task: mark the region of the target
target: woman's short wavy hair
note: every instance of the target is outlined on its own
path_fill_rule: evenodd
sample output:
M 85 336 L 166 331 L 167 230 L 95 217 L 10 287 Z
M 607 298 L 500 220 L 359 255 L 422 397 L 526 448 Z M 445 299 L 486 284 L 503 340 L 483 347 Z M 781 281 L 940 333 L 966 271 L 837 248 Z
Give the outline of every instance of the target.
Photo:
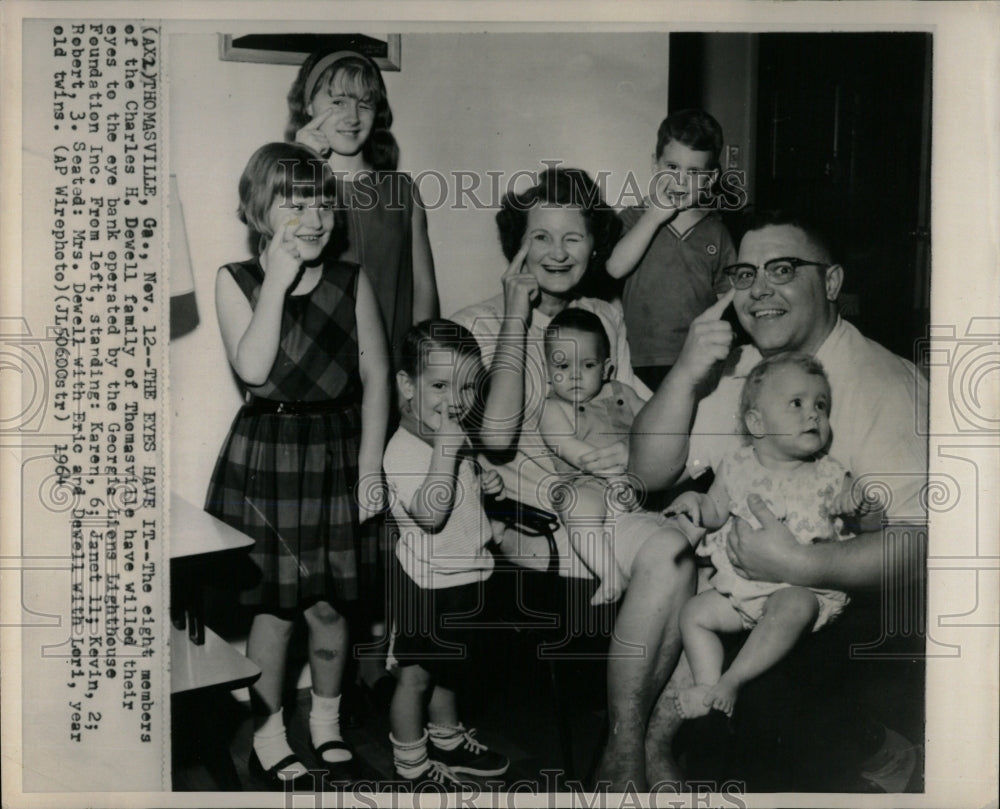
M 594 251 L 578 290 L 585 295 L 605 273 L 605 264 L 621 234 L 622 224 L 615 212 L 604 200 L 599 187 L 584 170 L 573 168 L 551 167 L 541 174 L 536 185 L 520 193 L 510 192 L 504 198 L 496 218 L 502 250 L 509 262 L 520 249 L 526 231 L 529 210 L 537 205 L 547 205 L 578 208 L 582 213 L 594 242 Z
M 394 120 L 381 73 L 373 61 L 360 54 L 349 54 L 337 59 L 329 65 L 310 83 L 310 77 L 318 63 L 330 54 L 325 51 L 318 51 L 310 55 L 303 63 L 287 95 L 289 114 L 285 135 L 286 141 L 294 141 L 297 132 L 313 118 L 306 110 L 319 92 L 326 90 L 340 74 L 346 90 L 360 98 L 369 97 L 375 105 L 374 121 L 371 132 L 362 149 L 363 158 L 374 169 L 380 171 L 393 171 L 398 167 L 399 151 L 398 145 L 390 129 Z M 305 98 L 307 85 L 312 87 L 311 98 Z

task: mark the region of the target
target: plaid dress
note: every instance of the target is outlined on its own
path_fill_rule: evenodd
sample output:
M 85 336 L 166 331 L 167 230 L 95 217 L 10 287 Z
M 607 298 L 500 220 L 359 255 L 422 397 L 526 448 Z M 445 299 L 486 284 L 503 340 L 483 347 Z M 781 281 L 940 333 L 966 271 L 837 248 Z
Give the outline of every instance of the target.
M 261 386 L 244 386 L 248 402 L 238 412 L 216 463 L 207 495 L 205 510 L 256 540 L 249 556 L 261 571 L 261 581 L 241 594 L 242 603 L 272 609 L 304 608 L 319 600 L 352 600 L 357 598 L 357 569 L 358 513 L 355 500 L 361 429 L 359 355 L 355 310 L 359 265 L 329 261 L 317 286 L 308 294 L 287 296 L 282 318 L 279 350 L 267 380 Z M 257 259 L 225 266 L 254 308 L 257 304 L 264 275 Z

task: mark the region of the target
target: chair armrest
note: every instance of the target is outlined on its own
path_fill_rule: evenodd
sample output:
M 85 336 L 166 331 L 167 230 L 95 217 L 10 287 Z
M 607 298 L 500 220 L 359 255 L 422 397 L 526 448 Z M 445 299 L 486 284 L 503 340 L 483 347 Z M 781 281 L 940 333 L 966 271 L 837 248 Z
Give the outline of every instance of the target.
M 499 499 L 489 497 L 485 499 L 484 508 L 488 517 L 497 520 L 530 536 L 545 536 L 556 533 L 560 526 L 558 518 L 555 514 L 533 506 L 506 497 Z
M 516 531 L 525 536 L 534 537 L 544 536 L 547 541 L 549 552 L 548 572 L 557 574 L 560 566 L 559 551 L 554 535 L 560 529 L 560 522 L 556 515 L 545 510 L 520 502 L 509 497 L 498 498 L 486 497 L 484 504 L 484 509 L 488 517 L 501 523 L 506 527 Z

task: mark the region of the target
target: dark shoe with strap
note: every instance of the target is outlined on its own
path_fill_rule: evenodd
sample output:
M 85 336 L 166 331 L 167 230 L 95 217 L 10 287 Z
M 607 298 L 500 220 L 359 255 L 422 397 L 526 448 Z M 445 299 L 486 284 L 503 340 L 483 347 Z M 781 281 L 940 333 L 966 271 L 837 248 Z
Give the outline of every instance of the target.
M 313 747 L 313 752 L 321 764 L 325 766 L 331 766 L 337 764 L 343 764 L 352 760 L 355 756 L 354 751 L 351 745 L 345 741 L 333 739 Z M 323 758 L 323 753 L 332 750 L 342 750 L 350 753 L 350 758 L 334 762 L 328 761 Z
M 334 788 L 342 788 L 360 782 L 368 782 L 373 783 L 384 780 L 382 773 L 372 767 L 359 757 L 350 744 L 341 740 L 331 740 L 312 748 L 320 766 L 326 770 L 325 783 Z M 331 762 L 324 760 L 322 754 L 329 750 L 345 750 L 351 753 L 351 758 L 343 761 Z
M 284 770 L 289 769 L 297 764 L 305 768 L 305 766 L 297 756 L 293 754 L 287 756 L 270 768 L 265 769 L 259 759 L 255 750 L 251 749 L 248 765 L 248 770 L 253 778 L 267 785 L 267 790 L 273 791 L 302 790 L 313 791 L 315 787 L 313 776 L 308 771 L 294 778 L 281 778 L 280 773 Z

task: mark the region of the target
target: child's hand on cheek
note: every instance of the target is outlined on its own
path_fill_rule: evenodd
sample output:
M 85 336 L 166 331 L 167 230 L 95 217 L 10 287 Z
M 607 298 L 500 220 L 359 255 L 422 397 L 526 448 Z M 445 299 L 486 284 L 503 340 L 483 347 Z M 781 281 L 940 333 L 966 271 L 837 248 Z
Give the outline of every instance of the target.
M 663 171 L 657 176 L 650 202 L 650 207 L 658 213 L 664 221 L 669 221 L 686 207 L 684 203 L 686 196 L 683 192 L 676 189 L 677 177 L 668 171 Z
M 298 217 L 292 217 L 283 224 L 269 241 L 262 257 L 265 274 L 265 283 L 270 283 L 285 291 L 293 286 L 301 268 L 301 260 L 292 233 L 293 229 L 299 225 Z
M 335 109 L 331 106 L 316 116 L 312 120 L 296 133 L 295 140 L 299 143 L 311 149 L 321 156 L 325 156 L 331 149 L 331 145 L 327 137 L 321 130 L 322 125 Z
M 451 408 L 446 408 L 441 414 L 441 423 L 434 437 L 434 443 L 439 448 L 452 451 L 456 451 L 463 448 L 467 445 L 467 436 L 458 419 L 458 413 Z

